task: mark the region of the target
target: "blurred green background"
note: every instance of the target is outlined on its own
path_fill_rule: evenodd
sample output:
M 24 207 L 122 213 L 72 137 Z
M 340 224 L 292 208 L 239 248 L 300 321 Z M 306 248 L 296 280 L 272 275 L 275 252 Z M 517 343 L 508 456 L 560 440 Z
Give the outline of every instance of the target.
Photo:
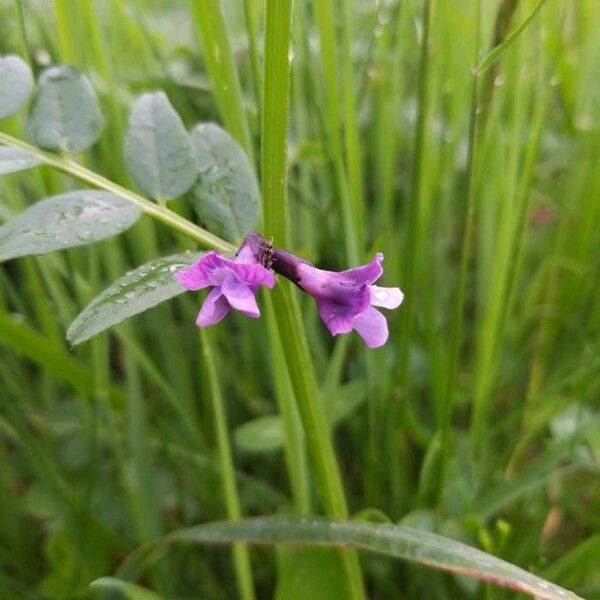
M 600 3 L 596 0 L 354 0 L 295 0 L 293 22 L 291 105 L 288 151 L 292 250 L 325 269 L 344 269 L 383 250 L 386 270 L 382 285 L 399 285 L 407 296 L 402 308 L 387 315 L 391 338 L 384 348 L 367 352 L 356 334 L 331 341 L 310 299 L 302 298 L 302 314 L 324 402 L 335 423 L 335 441 L 351 512 L 370 507 L 381 518 L 461 539 L 592 598 L 600 598 L 600 404 L 600 277 Z M 193 324 L 200 297 L 179 297 L 73 350 L 64 340 L 68 325 L 94 296 L 127 270 L 156 257 L 195 248 L 190 242 L 144 217 L 129 233 L 95 246 L 1 264 L 0 280 L 0 598 L 90 598 L 89 581 L 116 572 L 126 555 L 147 540 L 180 527 L 226 517 L 203 349 Z M 135 190 L 122 164 L 122 143 L 132 102 L 143 92 L 163 89 L 189 129 L 199 121 L 218 121 L 241 142 L 259 168 L 264 7 L 260 1 L 63 0 L 0 0 L 0 54 L 17 53 L 39 74 L 47 65 L 69 63 L 87 75 L 98 93 L 106 124 L 100 143 L 79 158 L 88 168 Z M 293 503 L 274 397 L 290 386 L 272 355 L 265 323 L 233 316 L 209 331 L 227 410 L 242 508 L 244 515 L 292 513 Z M 232 598 L 237 593 L 228 549 L 173 547 L 147 572 L 142 582 L 168 598 Z M 369 598 L 507 598 L 515 594 L 380 557 L 362 556 Z M 5 220 L 41 198 L 81 186 L 66 176 L 45 167 L 0 179 L 0 220 Z M 203 33 L 201 13 L 221 9 L 246 111 L 238 113 L 223 100 L 224 73 L 207 67 L 210 42 Z M 257 597 L 270 598 L 280 583 L 294 571 L 315 573 L 264 548 L 251 551 Z M 27 139 L 24 110 L 1 125 L 4 132 Z M 495 59 L 483 59 L 523 23 L 527 25 Z M 169 206 L 199 222 L 186 196 Z M 336 598 L 322 572 L 322 598 Z

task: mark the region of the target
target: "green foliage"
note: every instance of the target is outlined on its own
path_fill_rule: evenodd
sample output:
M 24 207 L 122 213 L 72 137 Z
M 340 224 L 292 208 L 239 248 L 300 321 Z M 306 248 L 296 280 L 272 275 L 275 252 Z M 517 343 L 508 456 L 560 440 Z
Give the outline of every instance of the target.
M 129 201 L 112 193 L 88 190 L 79 190 L 51 197 L 35 204 L 0 227 L 0 261 L 23 256 L 43 254 L 63 249 L 90 244 L 125 231 L 137 221 L 141 213 L 140 209 Z
M 361 597 L 361 571 L 371 598 L 506 598 L 512 593 L 492 586 L 497 582 L 544 597 L 567 597 L 535 573 L 588 599 L 600 595 L 598 394 L 600 386 L 598 283 L 600 279 L 599 60 L 600 4 L 595 0 L 567 3 L 526 0 L 389 2 L 208 0 L 179 3 L 162 0 L 0 1 L 0 214 L 0 260 L 23 256 L 0 267 L 0 597 L 12 599 L 146 597 L 182 598 Z M 354 333 L 330 339 L 310 301 L 283 280 L 259 299 L 262 317 L 258 322 L 234 315 L 197 337 L 194 320 L 204 293 L 184 296 L 171 271 L 200 257 L 197 247 L 231 253 L 243 235 L 252 228 L 325 269 L 343 269 L 385 252 L 383 285 L 400 285 L 407 297 L 401 309 L 389 315 L 390 341 L 377 351 L 366 351 Z M 148 541 L 181 529 L 180 538 L 233 544 L 201 551 L 186 544 L 164 544 L 145 556 Z M 306 519 L 238 521 L 246 515 L 304 515 Z M 24 110 L 33 88 L 32 72 L 40 75 L 28 122 Z M 236 523 L 188 527 L 225 518 Z M 142 213 L 149 217 L 117 239 Z M 281 544 L 275 551 L 244 543 Z M 336 516 L 340 523 L 313 518 L 324 513 Z
M 188 135 L 180 118 L 162 91 L 149 94 L 145 94 L 138 99 L 131 114 L 125 144 L 125 159 L 129 173 L 140 188 L 154 199 L 161 200 L 170 200 L 183 194 L 192 186 L 198 172 L 198 164 Z
M 334 600 L 344 597 L 344 589 L 339 561 L 339 556 L 324 548 L 280 548 L 278 552 L 278 576 L 277 586 L 274 596 L 274 600 L 301 600 L 306 597 L 316 600 Z
M 11 115 L 19 109 L 29 97 L 33 87 L 33 79 L 30 68 L 25 61 L 19 57 L 14 55 L 0 57 L 0 119 L 3 119 Z
M 72 67 L 62 66 L 48 68 L 41 75 L 31 109 L 28 122 L 29 137 L 38 147 L 74 154 L 87 149 L 98 140 L 104 123 L 95 92 L 87 78 Z
M 21 171 L 39 165 L 41 161 L 34 155 L 28 151 L 23 149 L 5 146 L 0 146 L 0 176 Z
M 237 427 L 234 434 L 235 444 L 242 450 L 255 453 L 270 452 L 281 449 L 284 444 L 284 434 L 280 417 L 273 415 L 258 417 Z
M 228 133 L 215 124 L 199 124 L 191 133 L 192 142 L 195 148 L 200 172 L 198 180 L 192 189 L 192 201 L 200 219 L 210 231 L 230 241 L 239 241 L 256 227 L 259 215 L 260 195 L 255 174 L 247 156 L 242 149 Z
M 281 449 L 284 445 L 284 431 L 281 417 L 274 415 L 269 415 L 256 418 L 237 427 L 234 433 L 236 445 L 242 450 L 256 453 L 269 452 Z M 355 381 L 327 395 L 326 411 L 329 423 L 332 429 L 351 416 L 365 399 L 365 389 L 361 381 Z
M 148 589 L 135 584 L 110 577 L 103 577 L 93 581 L 90 585 L 91 588 L 101 590 L 111 590 L 120 592 L 121 596 L 122 597 L 128 600 L 160 600 L 160 596 Z
M 339 546 L 350 546 L 415 562 L 439 569 L 491 582 L 544 600 L 578 600 L 578 596 L 507 562 L 448 538 L 411 528 L 395 525 L 354 521 L 330 521 L 325 519 L 272 517 L 251 519 L 240 523 L 213 523 L 175 532 L 169 535 L 166 541 L 173 542 L 218 543 L 237 541 L 277 544 Z
M 67 331 L 67 338 L 71 344 L 78 344 L 103 331 L 131 317 L 149 309 L 184 292 L 183 287 L 172 277 L 176 271 L 198 260 L 201 255 L 194 253 L 187 253 L 156 259 L 131 271 L 116 281 L 93 300 L 78 316 Z

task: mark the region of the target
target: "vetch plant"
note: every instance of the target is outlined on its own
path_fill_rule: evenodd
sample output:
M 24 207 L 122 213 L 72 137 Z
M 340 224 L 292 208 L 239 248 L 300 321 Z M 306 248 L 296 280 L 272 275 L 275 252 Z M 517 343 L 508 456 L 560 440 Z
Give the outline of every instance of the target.
M 188 253 L 158 258 L 125 274 L 88 304 L 69 328 L 68 339 L 74 345 L 184 292 L 212 287 L 196 319 L 199 327 L 220 322 L 232 308 L 252 318 L 261 315 L 255 295 L 260 287 L 274 288 L 276 272 L 315 299 L 320 316 L 332 336 L 356 331 L 370 348 L 381 346 L 388 340 L 387 321 L 377 307 L 396 309 L 404 300 L 400 288 L 375 286 L 383 273 L 381 252 L 368 263 L 338 272 L 320 269 L 284 249 L 274 247 L 258 234 L 248 234 L 234 259 L 220 253 L 233 252 L 242 237 L 258 227 L 260 200 L 256 176 L 247 155 L 230 135 L 216 125 L 200 124 L 190 134 L 163 92 L 143 95 L 133 108 L 126 139 L 125 163 L 131 178 L 150 199 L 84 167 L 74 156 L 91 148 L 99 139 L 104 121 L 93 88 L 87 78 L 72 67 L 51 67 L 38 81 L 27 128 L 33 145 L 0 131 L 0 175 L 45 165 L 95 188 L 69 191 L 38 202 L 0 227 L 0 261 L 91 244 L 126 231 L 145 214 L 210 251 L 202 256 Z M 416 530 L 352 522 L 322 397 L 293 288 L 284 281 L 273 290 L 272 317 L 267 323 L 271 333 L 281 341 L 282 366 L 295 412 L 288 419 L 301 422 L 300 453 L 306 445 L 321 509 L 331 520 L 287 522 L 257 520 L 221 528 L 171 534 L 171 540 L 321 544 L 335 547 L 336 570 L 348 598 L 363 599 L 361 567 L 354 548 L 377 551 L 533 593 L 543 598 L 576 598 L 569 593 L 483 553 L 473 553 L 451 541 Z M 289 246 L 285 186 L 289 68 L 290 1 L 267 2 L 263 121 L 262 191 L 264 233 L 284 246 Z M 220 468 L 229 501 L 227 517 L 234 522 L 241 516 L 219 378 L 208 332 L 201 332 L 218 433 Z M 28 65 L 14 57 L 0 59 L 0 118 L 11 116 L 29 97 L 33 80 Z M 233 560 L 243 598 L 254 597 L 249 557 L 238 552 Z M 191 191 L 193 207 L 207 230 L 166 205 L 185 206 L 185 194 Z M 155 370 L 156 379 L 162 381 L 163 374 Z M 237 106 L 241 120 L 245 111 Z

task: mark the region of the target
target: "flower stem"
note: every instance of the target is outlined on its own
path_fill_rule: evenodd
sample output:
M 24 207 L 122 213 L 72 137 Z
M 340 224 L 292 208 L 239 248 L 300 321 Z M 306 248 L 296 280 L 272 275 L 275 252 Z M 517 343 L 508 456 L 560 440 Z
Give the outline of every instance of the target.
M 235 478 L 235 471 L 227 425 L 226 412 L 213 353 L 212 344 L 209 331 L 201 328 L 200 333 L 205 367 L 210 388 L 210 395 L 212 404 L 224 495 L 228 518 L 233 521 L 238 521 L 241 517 L 241 508 Z M 234 565 L 240 596 L 244 600 L 251 600 L 255 598 L 249 553 L 246 544 L 234 544 L 232 549 Z
M 206 68 L 211 80 L 219 111 L 227 129 L 245 150 L 251 161 L 253 160 L 253 152 L 251 136 L 242 100 L 242 93 L 238 75 L 236 70 L 232 51 L 229 43 L 225 21 L 219 0 L 191 0 L 191 6 L 194 23 Z
M 265 55 L 265 69 L 263 81 L 262 160 L 262 176 L 265 237 L 273 237 L 277 245 L 288 246 L 288 216 L 286 186 L 286 142 L 288 122 L 290 77 L 289 50 L 291 22 L 291 0 L 267 0 L 266 7 Z M 283 281 L 273 291 L 274 311 L 289 375 L 292 382 L 318 489 L 325 512 L 331 517 L 348 518 L 348 511 L 340 474 L 321 400 L 294 290 Z M 364 597 L 362 578 L 357 555 L 353 550 L 343 550 L 341 557 L 349 598 L 358 600 Z

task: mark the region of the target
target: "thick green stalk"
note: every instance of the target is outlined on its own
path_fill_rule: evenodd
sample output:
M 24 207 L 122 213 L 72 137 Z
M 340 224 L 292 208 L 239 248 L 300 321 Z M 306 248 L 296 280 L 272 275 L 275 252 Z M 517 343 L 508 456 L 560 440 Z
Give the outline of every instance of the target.
M 285 362 L 282 343 L 280 338 L 272 302 L 270 296 L 264 294 L 272 363 L 274 385 L 278 411 L 281 417 L 284 434 L 284 445 L 286 464 L 296 512 L 300 514 L 309 514 L 311 510 L 310 482 L 305 448 L 304 435 L 296 406 L 294 390 Z
M 219 0 L 191 0 L 191 7 L 204 61 L 213 86 L 218 108 L 226 128 L 242 146 L 250 158 L 253 159 L 253 152 L 251 136 L 243 104 L 241 88 L 233 57 Z
M 265 57 L 263 87 L 263 97 L 264 101 L 261 131 L 261 154 L 264 232 L 267 237 L 272 236 L 276 244 L 285 247 L 289 245 L 288 209 L 286 196 L 287 166 L 287 137 L 289 110 L 290 69 L 288 53 L 288 47 L 291 30 L 291 0 L 276 1 L 267 0 L 265 43 Z
M 210 335 L 207 330 L 201 328 L 200 333 L 205 367 L 209 382 L 214 421 L 224 494 L 228 518 L 233 521 L 241 520 L 242 515 L 236 481 L 235 472 L 227 423 L 226 410 L 214 357 Z M 234 566 L 240 595 L 245 600 L 253 600 L 255 596 L 249 554 L 247 546 L 243 544 L 234 544 L 232 549 Z
M 264 215 L 264 234 L 283 246 L 288 241 L 288 228 L 286 146 L 289 107 L 290 67 L 288 53 L 291 25 L 291 0 L 267 0 L 266 10 L 264 97 L 262 128 L 262 172 Z M 340 518 L 348 518 L 348 512 L 339 469 L 335 455 L 328 425 L 319 395 L 313 367 L 301 320 L 299 308 L 292 288 L 284 282 L 280 282 L 273 292 L 273 302 L 279 333 L 288 370 L 293 386 L 320 495 L 325 511 L 328 515 Z M 354 551 L 344 551 L 342 557 L 347 584 L 348 598 L 364 598 L 362 579 L 357 556 Z

